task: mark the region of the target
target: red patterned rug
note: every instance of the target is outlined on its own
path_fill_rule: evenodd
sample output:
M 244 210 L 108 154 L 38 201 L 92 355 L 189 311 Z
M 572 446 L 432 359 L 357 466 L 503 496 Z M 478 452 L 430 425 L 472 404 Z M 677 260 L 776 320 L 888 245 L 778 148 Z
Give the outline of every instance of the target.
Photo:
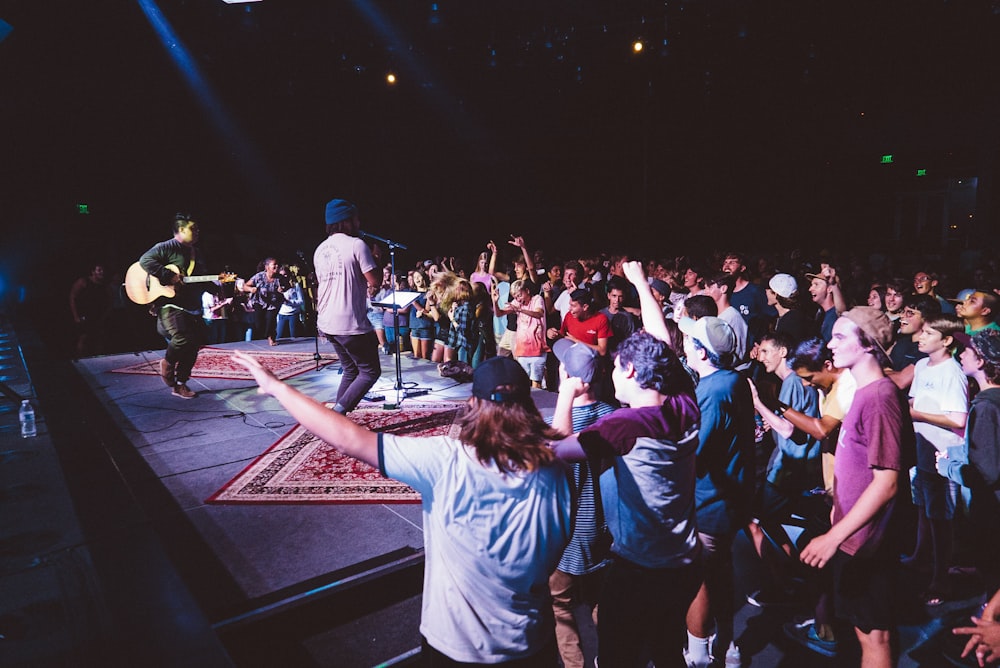
M 206 347 L 201 349 L 190 376 L 197 378 L 212 378 L 234 380 L 252 380 L 251 373 L 231 360 L 232 350 Z M 283 380 L 317 368 L 313 353 L 304 352 L 254 351 L 245 351 L 274 373 L 277 377 Z M 160 376 L 159 365 L 160 359 L 156 358 L 122 368 L 113 370 L 114 373 L 122 373 Z M 337 356 L 329 352 L 321 356 L 319 367 L 325 366 L 337 361 Z
M 378 470 L 340 453 L 331 446 L 297 425 L 236 477 L 207 499 L 206 503 L 333 503 L 352 504 L 375 503 L 420 503 L 420 497 L 417 492 L 402 483 L 383 477 Z M 449 434 L 455 428 L 454 422 L 464 402 L 427 402 L 405 404 L 401 410 L 384 410 L 381 406 L 361 407 L 348 415 L 352 420 L 372 430 L 390 434 L 429 436 Z

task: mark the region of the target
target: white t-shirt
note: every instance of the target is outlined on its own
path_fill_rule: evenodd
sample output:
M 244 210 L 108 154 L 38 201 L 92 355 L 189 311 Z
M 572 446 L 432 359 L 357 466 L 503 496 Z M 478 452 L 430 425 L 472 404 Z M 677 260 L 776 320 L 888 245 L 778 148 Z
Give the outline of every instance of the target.
M 338 335 L 357 335 L 372 331 L 373 327 L 367 316 L 367 292 L 368 284 L 364 274 L 375 269 L 376 265 L 368 247 L 361 239 L 341 233 L 337 233 L 330 236 L 318 246 L 314 254 L 314 265 L 318 282 L 316 307 L 318 329 L 325 334 Z
M 943 414 L 948 412 L 969 413 L 968 389 L 968 382 L 959 364 L 953 359 L 947 359 L 941 363 L 931 366 L 928 358 L 922 358 L 915 363 L 914 375 L 909 394 L 914 410 L 934 414 Z M 964 444 L 964 430 L 949 429 L 920 421 L 914 423 L 914 431 L 932 443 L 938 451 L 944 452 L 946 447 Z
M 545 646 L 553 632 L 548 580 L 571 534 L 571 497 L 566 468 L 560 461 L 530 474 L 502 474 L 494 466 L 485 466 L 476 459 L 474 450 L 447 436 L 419 438 L 379 434 L 379 457 L 382 474 L 410 485 L 422 495 L 425 554 L 425 572 L 420 631 L 430 645 L 457 662 L 494 663 L 531 656 Z
M 570 309 L 570 290 L 563 290 L 557 298 L 553 305 L 553 307 L 560 313 L 560 322 L 564 321 Z
M 223 307 L 213 311 L 212 308 L 218 304 L 220 300 L 211 292 L 206 291 L 202 295 L 203 318 L 206 320 L 223 320 L 227 318 L 226 311 Z

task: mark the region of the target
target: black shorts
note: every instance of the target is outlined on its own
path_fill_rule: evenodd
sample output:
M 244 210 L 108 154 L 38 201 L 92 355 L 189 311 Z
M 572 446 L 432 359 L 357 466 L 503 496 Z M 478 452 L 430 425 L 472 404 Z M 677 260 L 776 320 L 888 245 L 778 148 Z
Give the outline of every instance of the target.
M 838 550 L 829 563 L 832 573 L 834 589 L 834 602 L 836 616 L 847 621 L 863 633 L 868 634 L 875 630 L 890 630 L 893 626 L 893 616 L 892 612 L 894 565 L 890 559 L 883 555 L 871 557 L 860 557 L 852 556 Z

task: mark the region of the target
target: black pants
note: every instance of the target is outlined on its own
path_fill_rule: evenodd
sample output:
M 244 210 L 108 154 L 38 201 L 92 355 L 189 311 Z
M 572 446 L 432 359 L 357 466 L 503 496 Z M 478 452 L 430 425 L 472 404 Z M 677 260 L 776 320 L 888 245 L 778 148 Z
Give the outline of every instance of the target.
M 649 569 L 615 556 L 609 570 L 598 608 L 598 652 L 601 665 L 619 668 L 645 668 L 647 658 L 651 658 L 657 668 L 686 668 L 683 652 L 686 636 L 686 613 L 702 583 L 702 567 L 700 562 L 676 568 Z
M 348 411 L 354 409 L 380 377 L 381 368 L 376 334 L 372 331 L 364 334 L 352 335 L 325 335 L 333 346 L 342 365 L 343 375 L 337 394 L 337 403 Z
M 261 339 L 266 338 L 271 339 L 275 339 L 277 334 L 277 317 L 278 313 L 277 309 L 263 309 L 259 308 L 254 310 L 255 324 L 255 338 Z
M 175 377 L 178 384 L 186 383 L 189 378 L 200 348 L 205 340 L 205 327 L 203 319 L 200 315 L 193 315 L 181 309 L 170 307 L 161 307 L 158 315 L 157 330 L 167 341 L 168 345 L 164 359 L 175 368 Z

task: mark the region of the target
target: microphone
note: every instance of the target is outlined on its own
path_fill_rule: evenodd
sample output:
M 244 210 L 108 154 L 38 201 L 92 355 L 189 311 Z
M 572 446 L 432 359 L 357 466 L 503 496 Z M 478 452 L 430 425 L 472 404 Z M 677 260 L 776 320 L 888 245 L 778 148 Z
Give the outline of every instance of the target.
M 375 240 L 384 243 L 392 248 L 398 248 L 404 250 L 409 249 L 404 245 L 384 238 L 374 234 L 359 230 L 358 234 L 362 238 Z

